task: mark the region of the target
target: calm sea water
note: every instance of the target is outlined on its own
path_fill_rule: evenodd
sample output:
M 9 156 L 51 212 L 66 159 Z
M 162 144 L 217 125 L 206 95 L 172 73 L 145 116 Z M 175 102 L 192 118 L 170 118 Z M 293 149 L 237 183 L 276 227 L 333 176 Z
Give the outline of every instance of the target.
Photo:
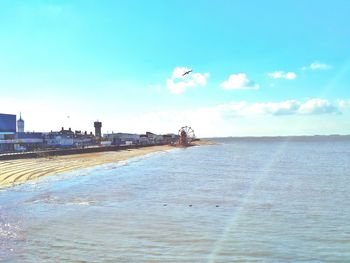
M 55 176 L 0 191 L 0 261 L 9 262 L 233 262 L 350 262 L 350 139 L 326 140 L 305 138 L 296 140 L 274 139 L 226 139 L 218 140 L 219 145 L 195 147 L 158 153 L 117 164 L 111 164 Z

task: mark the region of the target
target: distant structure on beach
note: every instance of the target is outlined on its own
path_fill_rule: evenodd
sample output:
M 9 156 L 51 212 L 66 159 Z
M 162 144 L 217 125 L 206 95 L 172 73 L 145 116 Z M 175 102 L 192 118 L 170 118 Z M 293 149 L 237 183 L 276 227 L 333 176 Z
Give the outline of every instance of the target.
M 17 121 L 17 132 L 20 133 L 24 133 L 24 119 L 23 121 L 22 117 L 20 112 L 20 117 Z
M 144 134 L 120 133 L 110 133 L 104 134 L 103 140 L 106 142 L 106 141 L 110 142 L 110 145 L 120 146 L 125 145 L 146 145 L 169 144 L 175 144 L 179 137 L 175 134 L 167 134 L 161 135 L 155 134 L 151 132 L 147 132 Z
M 100 138 L 102 137 L 101 129 L 102 127 L 102 122 L 96 121 L 94 123 L 95 133 L 95 137 Z
M 183 147 L 190 146 L 191 141 L 195 140 L 195 135 L 194 131 L 191 127 L 185 126 L 180 128 L 178 133 L 179 137 L 178 144 L 180 146 L 185 146 Z

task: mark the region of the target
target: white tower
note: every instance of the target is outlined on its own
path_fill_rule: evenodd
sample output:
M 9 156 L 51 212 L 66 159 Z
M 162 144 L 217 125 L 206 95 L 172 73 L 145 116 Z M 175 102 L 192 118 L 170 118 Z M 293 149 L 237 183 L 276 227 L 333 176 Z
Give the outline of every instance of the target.
M 21 112 L 20 114 L 20 117 L 18 121 L 17 119 L 17 132 L 22 133 L 24 132 L 24 121 L 21 116 Z

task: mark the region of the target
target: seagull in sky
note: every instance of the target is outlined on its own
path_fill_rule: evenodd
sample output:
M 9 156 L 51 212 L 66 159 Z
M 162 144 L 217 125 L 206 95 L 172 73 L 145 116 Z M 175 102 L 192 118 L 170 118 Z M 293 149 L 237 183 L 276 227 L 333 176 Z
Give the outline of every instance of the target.
M 184 75 L 181 76 L 184 76 L 192 72 L 192 68 L 191 70 L 189 70 L 182 74 Z

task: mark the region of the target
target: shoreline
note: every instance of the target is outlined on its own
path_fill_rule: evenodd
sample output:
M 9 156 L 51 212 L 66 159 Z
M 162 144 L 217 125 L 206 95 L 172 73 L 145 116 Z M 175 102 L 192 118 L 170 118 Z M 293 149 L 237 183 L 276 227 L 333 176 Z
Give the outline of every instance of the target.
M 172 149 L 177 149 L 177 147 L 166 145 L 154 146 L 116 151 L 111 151 L 91 153 L 75 154 L 69 155 L 22 159 L 0 161 L 0 189 L 10 187 L 40 178 L 44 176 L 49 176 L 80 169 L 92 167 L 105 164 L 122 161 L 135 157 L 146 155 L 152 153 L 171 150 Z M 210 141 L 202 140 L 204 141 L 197 141 L 193 146 L 206 145 L 212 145 Z
M 177 148 L 175 147 L 165 145 L 163 146 L 153 146 L 136 149 L 132 149 L 110 152 L 112 151 L 104 152 L 77 154 L 61 156 L 38 158 L 22 159 L 3 161 L 0 162 L 0 189 L 13 186 L 37 179 L 46 176 L 56 175 L 62 173 L 80 169 L 87 168 L 110 163 L 122 161 L 135 157 L 146 155 L 151 153 L 165 151 Z

